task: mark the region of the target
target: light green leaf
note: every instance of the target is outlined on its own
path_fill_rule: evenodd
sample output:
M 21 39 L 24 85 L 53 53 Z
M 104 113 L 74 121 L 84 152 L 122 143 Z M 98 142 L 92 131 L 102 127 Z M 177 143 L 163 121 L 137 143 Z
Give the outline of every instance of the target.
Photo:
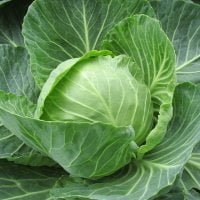
M 43 167 L 37 168 L 32 168 L 14 164 L 10 162 L 4 160 L 0 160 L 0 196 L 1 200 L 33 200 L 37 199 L 44 200 L 50 200 L 49 194 L 49 190 L 52 188 L 55 183 L 63 173 L 63 171 L 58 168 L 46 168 L 48 167 L 42 168 Z
M 135 160 L 129 167 L 125 175 L 119 174 L 116 178 L 115 176 L 99 180 L 98 182 L 81 183 L 70 183 L 67 181 L 66 187 L 60 188 L 56 188 L 52 191 L 52 195 L 56 198 L 80 197 L 92 199 L 107 200 L 114 199 L 112 198 L 123 200 L 145 200 L 157 194 L 158 191 L 173 183 L 177 175 L 181 170 L 189 157 L 196 142 L 200 140 L 199 130 L 200 126 L 200 107 L 197 106 L 200 98 L 200 85 L 182 84 L 176 90 L 174 101 L 174 115 L 165 138 L 161 144 L 156 147 L 153 151 L 147 154 L 143 160 Z M 22 134 L 30 142 L 31 142 L 41 149 L 45 147 L 46 153 L 51 153 L 54 157 L 55 160 L 59 159 L 63 162 L 67 160 L 67 152 L 65 148 L 65 142 L 64 135 L 69 137 L 71 132 L 64 134 L 60 130 L 66 131 L 66 126 L 57 122 L 50 122 L 38 121 L 34 119 L 26 118 L 15 115 L 3 110 L 1 106 L 1 116 L 4 122 L 8 121 L 13 123 L 6 123 L 7 128 L 20 130 L 16 134 Z M 85 124 L 79 125 L 67 124 L 76 131 L 78 127 L 83 131 Z M 89 147 L 81 149 L 85 150 L 95 144 L 94 136 L 93 139 Z M 84 141 L 77 140 L 77 145 Z M 70 156 L 74 156 L 71 150 Z M 99 140 L 98 141 L 98 145 L 102 144 Z M 96 126 L 97 124 L 89 127 L 91 128 Z M 84 168 L 87 172 L 88 167 Z M 42 135 L 40 130 L 44 131 Z M 69 149 L 73 149 L 71 145 Z M 77 146 L 74 143 L 73 147 Z M 115 149 L 112 154 L 116 152 Z M 63 153 L 59 154 L 61 150 Z
M 70 58 L 74 58 L 79 57 L 91 50 L 95 49 L 99 49 L 102 40 L 108 30 L 125 17 L 138 13 L 146 13 L 152 15 L 153 13 L 149 3 L 145 0 L 124 0 L 123 2 L 120 0 L 79 0 L 81 1 L 73 0 L 68 1 L 64 0 L 36 0 L 31 6 L 25 18 L 23 29 L 23 34 L 25 38 L 25 42 L 31 57 L 32 70 L 36 80 L 39 85 L 42 86 L 48 77 L 51 71 L 62 62 Z
M 130 58 L 123 55 L 111 57 L 107 51 L 95 51 L 93 50 L 82 57 L 78 59 L 70 59 L 62 63 L 54 70 L 53 70 L 41 91 L 38 102 L 35 116 L 44 120 L 55 121 L 65 121 L 86 122 L 90 123 L 99 122 L 110 124 L 114 126 L 123 127 L 132 125 L 136 135 L 134 140 L 138 145 L 143 143 L 152 126 L 152 119 L 153 113 L 150 92 L 146 85 L 141 81 L 137 80 L 140 69 L 132 62 Z M 130 70 L 134 71 L 134 78 Z
M 36 105 L 29 101 L 23 96 L 17 96 L 11 93 L 7 93 L 3 91 L 0 90 L 0 107 L 1 107 L 9 112 L 18 114 L 19 115 L 23 116 L 32 117 L 34 116 L 34 112 L 36 108 Z
M 141 67 L 143 78 L 147 86 L 150 88 L 152 100 L 154 105 L 155 116 L 159 116 L 158 117 L 155 128 L 150 132 L 146 140 L 146 144 L 140 147 L 138 155 L 141 156 L 146 152 L 150 150 L 159 143 L 163 138 L 166 131 L 167 125 L 172 115 L 172 106 L 171 106 L 174 87 L 175 87 L 175 77 L 174 73 L 175 67 L 175 56 L 173 48 L 170 42 L 165 34 L 162 30 L 158 21 L 154 19 L 144 15 L 137 15 L 123 20 L 110 31 L 108 33 L 104 42 L 103 48 L 110 50 L 116 55 L 125 54 L 131 57 L 136 63 L 140 67 Z
M 33 0 L 15 0 L 11 2 L 10 2 L 7 0 L 0 2 L 0 44 L 9 44 L 15 47 L 19 46 L 24 45 L 24 41 L 21 32 L 22 24 L 24 15 L 25 15 L 29 5 L 32 1 Z
M 94 179 L 111 174 L 122 167 L 129 163 L 134 155 L 135 150 L 132 145 L 135 135 L 132 127 L 116 127 L 109 125 L 98 123 L 91 124 L 87 123 L 77 123 L 73 122 L 69 123 L 43 121 L 31 118 L 30 111 L 33 106 L 24 98 L 1 92 L 0 95 L 0 117 L 5 127 L 7 128 L 19 138 L 34 149 L 52 158 L 66 170 L 75 176 L 85 177 Z M 24 109 L 21 105 L 27 105 Z M 88 145 L 88 140 L 91 143 Z
M 187 84 L 179 85 L 176 90 L 173 103 L 174 109 L 174 116 L 169 126 L 167 133 L 163 142 L 159 145 L 151 152 L 146 155 L 143 160 L 133 162 L 130 166 L 129 170 L 123 175 L 120 174 L 115 176 L 103 179 L 97 182 L 81 183 L 71 182 L 67 181 L 65 185 L 55 188 L 51 192 L 53 197 L 67 198 L 68 197 L 85 197 L 90 199 L 109 200 L 117 199 L 120 200 L 146 200 L 153 196 L 155 196 L 160 190 L 173 183 L 178 173 L 180 173 L 184 165 L 190 156 L 193 148 L 196 143 L 200 138 L 199 130 L 200 128 L 200 107 L 198 106 L 200 97 L 200 85 L 196 86 L 188 83 Z
M 118 128 L 118 129 L 108 125 L 94 124 L 95 125 L 87 124 L 79 124 L 67 123 L 69 124 L 59 123 L 47 122 L 24 118 L 8 114 L 5 120 L 14 120 L 11 126 L 3 120 L 6 127 L 13 131 L 18 129 L 15 133 L 34 148 L 44 153 L 53 159 L 72 175 L 95 179 L 112 173 L 123 166 L 130 162 L 134 152 L 131 148 L 130 143 L 134 136 L 132 128 Z M 112 163 L 116 163 L 115 167 Z M 88 145 L 88 140 L 91 143 Z M 79 156 L 80 152 L 82 156 Z
M 161 22 L 163 28 L 175 47 L 177 58 L 177 65 L 176 72 L 179 82 L 184 82 L 189 81 L 196 82 L 200 82 L 200 50 L 199 46 L 200 40 L 200 5 L 191 2 L 187 2 L 182 0 L 162 0 L 158 1 L 151 2 L 156 13 L 158 18 Z

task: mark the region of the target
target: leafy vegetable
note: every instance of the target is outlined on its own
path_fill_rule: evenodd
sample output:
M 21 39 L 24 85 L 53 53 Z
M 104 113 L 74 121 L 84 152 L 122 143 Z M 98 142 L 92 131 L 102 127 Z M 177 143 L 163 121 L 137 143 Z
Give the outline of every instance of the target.
M 158 1 L 134 0 L 51 0 L 16 1 L 0 1 L 0 122 L 0 197 L 5 200 L 12 199 L 42 199 L 46 200 L 71 199 L 122 200 L 199 199 L 200 195 L 199 159 L 200 129 L 200 110 L 199 101 L 200 97 L 199 72 L 199 40 L 200 9 L 199 5 L 188 0 L 162 0 Z

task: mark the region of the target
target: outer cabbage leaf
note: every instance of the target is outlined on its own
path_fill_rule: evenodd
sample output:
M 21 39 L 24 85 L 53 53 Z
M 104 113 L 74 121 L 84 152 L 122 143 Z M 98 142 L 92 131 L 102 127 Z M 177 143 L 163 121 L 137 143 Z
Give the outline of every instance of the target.
M 23 146 L 23 142 L 20 140 L 16 138 L 17 137 L 2 125 L 0 127 L 0 158 L 7 158 L 11 156 L 16 152 Z
M 41 121 L 30 117 L 25 112 L 30 110 L 31 104 L 24 98 L 11 95 L 1 92 L 0 95 L 0 105 L 1 111 L 0 116 L 4 125 L 12 132 L 16 134 L 16 136 L 35 149 L 52 158 L 66 170 L 71 174 L 82 177 L 93 178 L 95 179 L 112 173 L 130 162 L 135 150 L 131 145 L 134 138 L 134 132 L 132 127 L 116 127 L 109 125 L 97 123 L 92 124 L 86 123 L 69 123 Z M 22 104 L 28 106 L 25 110 L 21 108 Z
M 154 8 L 158 18 L 161 22 L 163 28 L 175 47 L 177 57 L 176 61 L 177 65 L 176 71 L 177 77 L 179 82 L 184 82 L 189 81 L 196 82 L 200 82 L 200 50 L 199 46 L 200 40 L 200 5 L 195 4 L 190 1 L 187 2 L 182 0 L 161 0 L 159 1 L 153 1 L 152 4 L 153 8 Z M 179 14 L 177 17 L 177 12 Z
M 0 45 L 0 57 L 1 55 L 0 64 L 0 90 L 3 90 L 7 92 L 16 94 L 17 95 L 22 95 L 29 99 L 30 101 L 35 102 L 37 101 L 39 91 L 34 81 L 30 70 L 29 63 L 29 57 L 27 51 L 22 47 L 17 47 L 15 48 L 9 45 L 3 44 L 5 45 Z
M 198 200 L 200 196 L 199 190 L 200 188 L 200 143 L 198 143 L 193 150 L 189 160 L 188 161 L 184 166 L 184 168 L 177 177 L 175 182 L 169 188 L 162 191 L 154 198 L 152 199 L 159 200 L 168 200 L 172 199 L 181 200 L 183 199 L 188 200 Z
M 195 190 L 199 191 L 200 189 L 200 143 L 198 143 L 194 149 L 192 153 L 190 158 L 187 163 L 184 167 L 184 170 L 179 181 L 179 188 L 181 188 L 184 194 L 188 196 L 195 196 L 200 197 L 200 193 L 195 195 L 195 194 Z
M 158 118 L 155 122 L 155 127 L 149 134 L 146 139 L 146 144 L 141 146 L 138 153 L 139 156 L 150 150 L 160 143 L 163 138 L 167 128 L 167 125 L 172 115 L 172 98 L 175 85 L 175 77 L 174 73 L 175 65 L 175 57 L 174 50 L 170 42 L 165 34 L 162 30 L 158 21 L 154 19 L 144 15 L 137 15 L 123 20 L 118 24 L 110 31 L 108 33 L 104 42 L 103 48 L 110 50 L 116 55 L 125 54 L 131 57 L 134 61 L 141 69 L 144 80 L 146 84 L 150 89 L 152 100 L 154 107 L 155 117 Z
M 23 19 L 24 15 L 25 15 L 28 8 L 28 7 L 32 1 L 33 0 L 15 0 L 11 2 L 10 2 L 7 0 L 3 1 L 0 1 L 0 44 L 9 44 L 15 47 L 19 46 L 24 45 L 24 42 L 21 31 Z
M 199 192 L 195 190 L 191 190 L 190 193 L 186 194 L 186 199 L 189 200 L 199 200 L 200 198 L 200 193 Z
M 10 162 L 4 160 L 0 160 L 0 194 L 1 200 L 9 200 L 13 199 L 18 200 L 33 200 L 38 199 L 45 200 L 50 199 L 49 191 L 53 186 L 55 183 L 63 173 L 63 171 L 57 168 L 51 168 L 45 167 L 36 168 L 19 165 L 14 164 Z
M 16 130 L 11 131 L 13 132 L 8 131 L 5 127 L 2 126 L 0 130 L 1 130 L 0 135 L 1 136 L 0 141 L 0 149 L 1 155 L 0 153 L 1 158 L 6 158 L 17 163 L 30 165 L 33 166 L 50 165 L 50 166 L 55 164 L 53 161 L 43 154 L 39 153 L 35 151 L 24 143 L 23 140 L 18 139 L 15 134 Z M 34 113 L 35 109 L 35 105 L 27 100 L 25 97 L 21 97 L 15 98 L 17 97 L 13 94 L 8 94 L 4 93 L 6 92 L 0 91 L 0 104 L 4 105 L 4 109 L 8 110 L 12 110 L 12 112 L 16 112 L 23 116 L 32 117 Z M 9 104 L 5 103 L 9 101 Z
M 170 123 L 165 139 L 152 151 L 147 153 L 143 159 L 144 160 L 139 160 L 132 163 L 128 171 L 125 169 L 120 173 L 108 178 L 102 179 L 97 182 L 88 182 L 83 180 L 83 182 L 71 181 L 69 179 L 63 180 L 51 192 L 53 197 L 57 198 L 80 197 L 91 199 L 107 200 L 111 200 L 115 199 L 120 200 L 146 200 L 156 195 L 159 191 L 167 186 L 172 185 L 177 175 L 181 172 L 183 167 L 189 158 L 195 145 L 200 139 L 199 128 L 200 130 L 200 108 L 198 104 L 200 96 L 200 85 L 196 86 L 188 83 L 177 86 L 173 102 L 174 110 L 174 115 Z
M 38 84 L 42 86 L 48 77 L 51 71 L 62 62 L 70 58 L 80 57 L 89 51 L 94 49 L 98 50 L 102 40 L 106 33 L 110 29 L 118 22 L 124 18 L 138 13 L 146 13 L 151 15 L 154 14 L 150 5 L 146 0 L 124 0 L 123 2 L 120 0 L 72 0 L 68 1 L 64 0 L 37 0 L 31 5 L 27 15 L 26 15 L 23 28 L 23 34 L 25 38 L 25 42 L 31 57 L 31 65 L 34 76 Z
M 28 64 L 29 58 L 26 50 L 22 47 L 13 47 L 9 45 L 3 44 L 5 45 L 0 45 L 0 53 L 1 57 L 0 64 L 0 75 L 1 79 L 0 84 L 0 90 L 3 90 L 9 93 L 14 93 L 18 95 L 23 95 L 27 98 L 34 102 L 37 100 L 38 94 L 38 89 L 34 81 Z M 55 164 L 50 159 L 45 157 L 26 145 L 12 133 L 0 124 L 0 158 L 6 158 L 15 162 L 20 163 L 32 165 L 50 165 Z M 32 116 L 34 109 L 30 109 L 25 112 L 26 114 L 29 113 L 29 116 Z M 18 109 L 24 110 L 26 108 L 22 104 Z
M 184 84 L 177 87 L 174 99 L 174 116 L 170 124 L 164 141 L 152 151 L 145 156 L 143 160 L 136 160 L 131 164 L 125 174 L 122 172 L 115 176 L 111 176 L 97 181 L 84 181 L 72 182 L 68 179 L 61 184 L 62 188 L 56 188 L 51 191 L 53 198 L 72 198 L 81 197 L 91 199 L 108 200 L 113 198 L 118 199 L 144 200 L 156 195 L 158 191 L 173 183 L 178 173 L 180 172 L 190 156 L 193 148 L 200 139 L 199 131 L 200 125 L 200 109 L 197 105 L 200 97 L 200 86 L 197 86 L 189 84 Z M 48 154 L 48 151 L 54 152 L 57 157 L 58 151 L 62 149 L 65 139 L 57 135 L 62 133 L 58 129 L 60 124 L 56 122 L 49 122 L 39 121 L 36 123 L 37 120 L 28 118 L 21 117 L 11 113 L 11 110 L 3 111 L 4 105 L 1 109 L 1 116 L 5 123 L 9 119 L 12 124 L 5 124 L 11 129 L 19 130 L 17 134 L 23 133 L 22 137 L 25 137 L 27 141 L 39 149 L 44 148 Z M 37 133 L 38 127 L 45 132 L 43 134 Z M 46 130 L 49 130 L 49 134 L 44 129 L 45 124 L 47 125 Z M 62 160 L 66 159 L 66 154 L 64 154 Z M 38 122 L 39 126 L 35 126 Z M 60 130 L 64 130 L 63 126 Z M 90 145 L 94 144 L 90 141 Z M 53 126 L 55 125 L 55 132 Z M 52 138 L 53 134 L 56 136 Z M 36 132 L 30 131 L 31 129 Z M 77 125 L 73 128 L 77 128 Z M 89 168 L 85 168 L 86 171 Z

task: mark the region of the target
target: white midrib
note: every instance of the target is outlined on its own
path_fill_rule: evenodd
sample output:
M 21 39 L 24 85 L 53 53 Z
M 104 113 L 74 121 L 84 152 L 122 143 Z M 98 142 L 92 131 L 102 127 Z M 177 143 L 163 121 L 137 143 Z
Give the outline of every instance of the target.
M 2 34 L 6 39 L 13 47 L 17 47 L 18 45 L 8 37 L 5 33 L 1 31 Z
M 189 169 L 185 166 L 184 168 L 191 177 L 193 180 L 198 186 L 200 189 L 200 183 L 198 181 L 193 175 Z
M 193 62 L 200 58 L 200 54 L 198 55 L 193 58 L 189 60 L 183 64 L 176 68 L 176 71 L 178 71 L 184 68 Z
M 89 35 L 88 30 L 88 26 L 86 18 L 85 6 L 84 1 L 82 1 L 83 3 L 82 2 L 83 8 L 83 18 L 84 26 L 85 40 L 86 46 L 85 49 L 86 47 L 86 52 L 90 51 Z

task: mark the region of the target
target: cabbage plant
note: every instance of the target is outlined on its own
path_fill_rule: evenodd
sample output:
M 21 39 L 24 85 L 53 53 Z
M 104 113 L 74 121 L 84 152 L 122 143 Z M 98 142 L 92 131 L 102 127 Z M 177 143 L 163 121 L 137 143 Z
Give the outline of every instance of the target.
M 119 200 L 200 199 L 200 178 L 199 174 L 200 148 L 200 107 L 198 103 L 200 98 L 199 43 L 200 6 L 192 1 L 178 0 L 163 0 L 157 1 L 135 0 L 38 0 L 32 1 L 18 0 L 0 2 L 0 122 L 0 185 L 0 199 L 74 199 Z

